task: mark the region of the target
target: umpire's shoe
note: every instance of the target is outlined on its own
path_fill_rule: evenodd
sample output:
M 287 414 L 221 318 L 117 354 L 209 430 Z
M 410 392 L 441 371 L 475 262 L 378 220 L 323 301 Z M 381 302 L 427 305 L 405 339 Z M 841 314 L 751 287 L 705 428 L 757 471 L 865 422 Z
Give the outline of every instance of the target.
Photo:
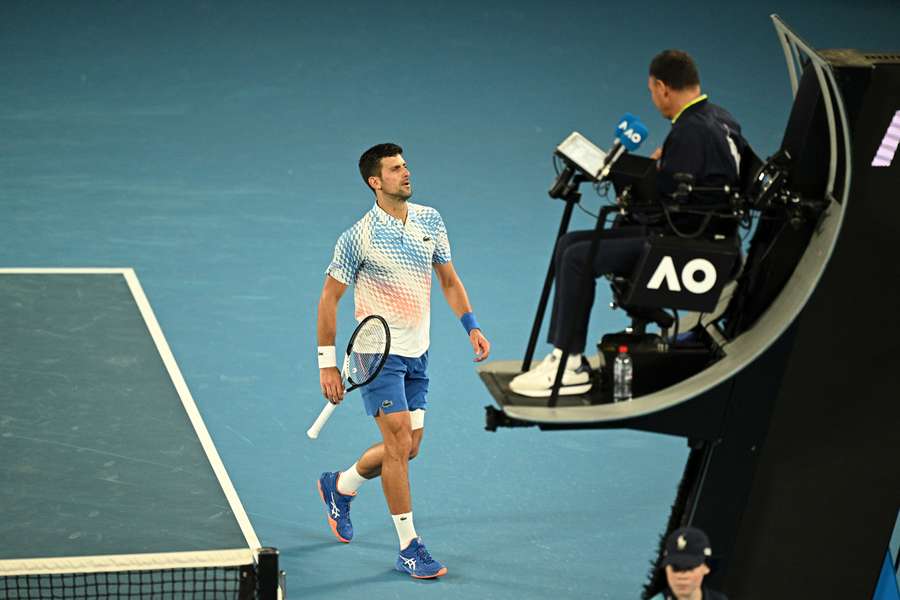
M 512 392 L 520 395 L 532 397 L 549 397 L 554 383 L 562 353 L 560 349 L 554 349 L 552 353 L 548 354 L 543 361 L 529 371 L 518 375 L 511 380 L 509 387 Z M 559 392 L 560 396 L 584 394 L 589 393 L 592 387 L 591 374 L 591 368 L 585 357 L 569 357 L 564 371 Z

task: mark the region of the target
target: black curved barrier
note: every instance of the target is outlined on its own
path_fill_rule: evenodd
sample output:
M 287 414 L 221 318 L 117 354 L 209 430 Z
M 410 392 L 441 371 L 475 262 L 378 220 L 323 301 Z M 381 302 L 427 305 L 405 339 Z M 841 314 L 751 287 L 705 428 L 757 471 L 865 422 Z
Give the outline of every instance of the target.
M 523 367 L 522 361 L 493 361 L 477 370 L 499 407 L 487 407 L 487 428 L 537 425 L 542 430 L 626 428 L 684 436 L 691 449 L 666 532 L 687 524 L 701 527 L 715 540 L 713 585 L 735 598 L 764 598 L 776 581 L 783 596 L 871 598 L 900 503 L 900 474 L 894 465 L 900 453 L 900 399 L 896 390 L 900 365 L 900 268 L 896 249 L 900 235 L 900 157 L 887 160 L 892 122 L 900 129 L 900 54 L 811 49 L 774 14 L 775 27 L 786 54 L 795 99 L 779 155 L 768 161 L 770 183 L 784 176 L 782 200 L 776 207 L 781 219 L 760 219 L 740 275 L 723 293 L 714 321 L 693 327 L 698 342 L 691 348 L 659 348 L 655 343 L 635 359 L 635 378 L 650 371 L 662 383 L 627 402 L 611 403 L 604 380 L 588 395 L 529 399 L 509 392 L 508 383 Z M 658 592 L 661 582 L 656 568 L 645 590 L 645 598 Z M 840 568 L 839 577 L 821 575 L 830 568 Z M 604 364 L 602 353 L 591 360 L 596 368 Z

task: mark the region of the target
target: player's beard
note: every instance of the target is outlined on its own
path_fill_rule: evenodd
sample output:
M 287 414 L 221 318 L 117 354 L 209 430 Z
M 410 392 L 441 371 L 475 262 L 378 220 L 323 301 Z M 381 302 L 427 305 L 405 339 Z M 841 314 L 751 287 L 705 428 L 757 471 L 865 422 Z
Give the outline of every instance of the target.
M 396 193 L 390 194 L 390 196 L 399 202 L 406 202 L 412 195 L 412 189 L 410 183 L 409 187 L 399 186 Z

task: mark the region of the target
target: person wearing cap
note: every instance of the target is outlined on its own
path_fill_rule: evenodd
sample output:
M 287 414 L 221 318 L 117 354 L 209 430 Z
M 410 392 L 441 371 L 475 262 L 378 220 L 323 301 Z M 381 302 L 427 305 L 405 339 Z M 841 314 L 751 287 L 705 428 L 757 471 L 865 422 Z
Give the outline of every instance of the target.
M 703 578 L 711 572 L 707 562 L 712 554 L 711 545 L 705 533 L 699 529 L 691 527 L 683 527 L 672 532 L 666 540 L 662 564 L 666 574 L 667 588 L 652 600 L 727 600 L 726 596 L 703 585 Z

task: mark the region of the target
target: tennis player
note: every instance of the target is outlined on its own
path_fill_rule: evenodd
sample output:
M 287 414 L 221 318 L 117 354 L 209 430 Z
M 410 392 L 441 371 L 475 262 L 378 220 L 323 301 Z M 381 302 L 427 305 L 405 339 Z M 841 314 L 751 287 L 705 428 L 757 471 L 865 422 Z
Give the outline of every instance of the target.
M 477 361 L 486 360 L 491 348 L 474 317 L 465 289 L 452 264 L 448 235 L 440 214 L 436 209 L 408 202 L 412 194 L 409 169 L 402 155 L 402 148 L 394 144 L 379 144 L 365 151 L 358 162 L 362 178 L 375 194 L 375 204 L 361 219 L 339 237 L 326 277 L 318 308 L 318 347 L 321 391 L 332 404 L 342 402 L 344 390 L 335 350 L 337 304 L 349 285 L 354 285 L 355 316 L 358 321 L 371 314 L 381 314 L 388 322 L 391 335 L 390 353 L 380 374 L 371 383 L 360 388 L 367 414 L 374 418 L 383 440 L 369 448 L 345 471 L 323 473 L 317 484 L 327 512 L 329 525 L 339 541 L 350 542 L 354 534 L 349 514 L 350 505 L 362 483 L 379 476 L 398 536 L 400 549 L 395 568 L 416 578 L 433 578 L 445 575 L 448 569 L 429 554 L 414 528 L 407 462 L 416 456 L 423 436 L 429 378 L 427 372 L 429 342 L 431 270 L 436 272 L 445 298 L 467 332 Z

